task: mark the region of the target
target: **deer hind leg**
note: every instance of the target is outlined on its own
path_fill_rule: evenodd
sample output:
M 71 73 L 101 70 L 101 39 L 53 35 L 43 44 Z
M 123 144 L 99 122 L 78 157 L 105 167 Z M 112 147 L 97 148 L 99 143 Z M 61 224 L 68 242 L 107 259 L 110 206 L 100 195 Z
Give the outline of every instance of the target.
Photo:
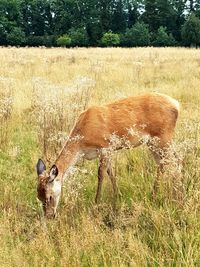
M 161 177 L 162 177 L 164 173 L 164 169 L 165 165 L 164 164 L 165 158 L 156 154 L 157 153 L 153 153 L 153 155 L 157 164 L 157 174 L 154 182 L 153 189 L 153 198 L 156 198 L 158 191 L 160 187 Z
M 106 174 L 108 166 L 108 159 L 106 157 L 102 156 L 101 155 L 100 162 L 98 170 L 98 183 L 96 195 L 95 202 L 97 204 L 99 203 L 101 195 L 102 187 L 103 180 Z
M 168 153 L 171 142 L 171 139 L 170 141 L 168 140 L 167 142 L 160 138 L 153 140 L 152 141 L 148 143 L 148 146 L 153 155 L 157 165 L 157 175 L 154 182 L 153 189 L 153 197 L 154 199 L 157 195 L 158 191 L 160 187 L 161 178 L 163 175 L 165 171 L 166 166 L 168 163 L 169 162 L 168 157 L 169 157 Z
M 170 175 L 173 186 L 172 187 L 173 195 L 181 199 L 183 195 L 182 192 L 182 184 L 180 170 L 180 165 L 179 158 L 175 151 L 172 149 L 171 144 L 171 138 L 170 140 L 165 138 L 159 138 L 157 142 L 153 142 L 153 144 L 151 143 L 149 147 L 153 155 L 158 166 L 157 169 L 157 176 L 154 183 L 153 190 L 153 197 L 155 198 L 159 189 L 160 185 L 160 181 L 161 177 L 163 177 L 165 173 L 167 169 L 167 175 Z

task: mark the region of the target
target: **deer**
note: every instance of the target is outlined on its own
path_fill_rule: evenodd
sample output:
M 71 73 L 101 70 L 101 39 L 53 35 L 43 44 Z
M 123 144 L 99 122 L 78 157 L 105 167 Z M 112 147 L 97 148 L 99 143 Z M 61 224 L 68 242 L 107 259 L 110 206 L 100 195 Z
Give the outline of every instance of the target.
M 107 174 L 110 178 L 115 197 L 118 193 L 118 188 L 112 166 L 112 153 L 123 148 L 128 149 L 137 147 L 145 143 L 152 153 L 156 163 L 157 169 L 157 173 L 153 187 L 153 195 L 156 196 L 160 182 L 160 178 L 164 171 L 165 163 L 165 158 L 168 157 L 167 152 L 172 141 L 179 112 L 179 102 L 173 98 L 167 95 L 159 93 L 146 93 L 136 96 L 132 96 L 101 106 L 92 106 L 80 114 L 71 131 L 68 138 L 51 168 L 47 172 L 45 163 L 39 158 L 36 166 L 38 178 L 37 193 L 37 197 L 42 203 L 44 214 L 47 218 L 55 218 L 61 194 L 64 177 L 68 177 L 71 169 L 74 166 L 82 159 L 92 160 L 97 158 L 99 159 L 98 180 L 95 202 L 97 205 L 100 200 L 103 180 Z

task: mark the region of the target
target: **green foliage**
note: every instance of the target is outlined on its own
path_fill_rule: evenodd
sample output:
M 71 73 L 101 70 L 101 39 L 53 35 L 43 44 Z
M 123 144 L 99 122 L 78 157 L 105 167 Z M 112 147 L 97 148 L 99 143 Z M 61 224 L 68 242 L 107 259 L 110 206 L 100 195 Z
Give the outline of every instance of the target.
M 177 14 L 175 3 L 174 6 L 171 1 L 161 0 L 157 0 L 156 3 L 156 7 L 158 11 L 157 17 L 158 19 L 157 29 L 158 28 L 161 26 L 166 27 L 169 31 L 173 31 L 177 26 L 176 24 Z M 179 2 L 178 0 L 177 2 Z
M 7 34 L 7 40 L 9 44 L 14 45 L 23 45 L 25 42 L 25 34 L 21 28 L 17 27 L 14 27 L 10 30 L 12 31 Z
M 71 38 L 71 42 L 72 46 L 76 46 L 81 47 L 88 46 L 89 42 L 88 35 L 86 30 L 82 28 L 79 28 L 77 29 L 74 28 L 69 31 L 69 37 Z
M 87 26 L 86 25 L 89 40 L 90 44 L 90 45 L 94 45 L 96 46 L 101 38 L 102 36 L 102 30 L 101 26 L 97 20 L 92 20 L 94 21 L 88 21 Z
M 113 11 L 111 23 L 111 28 L 113 32 L 124 32 L 126 28 L 126 15 L 123 4 L 122 0 L 118 0 L 120 1 L 112 1 L 114 2 L 114 6 Z M 117 22 L 121 21 L 120 22 L 120 23 Z
M 4 45 L 7 44 L 7 37 L 6 39 L 7 35 L 6 37 L 7 33 L 7 26 L 8 22 L 6 18 L 2 17 L 0 19 L 0 45 Z
M 64 47 L 69 46 L 70 46 L 71 42 L 71 38 L 67 35 L 62 35 L 64 36 L 60 36 L 56 41 L 57 45 L 60 46 Z
M 153 45 L 158 46 L 162 46 L 160 47 L 167 46 L 174 46 L 176 45 L 176 41 L 171 33 L 169 35 L 167 32 L 167 28 L 162 26 L 160 27 L 159 27 L 155 40 L 153 43 Z
M 46 46 L 48 47 L 55 46 L 56 42 L 55 41 L 55 36 L 50 35 L 48 36 L 49 35 L 40 36 L 30 35 L 26 40 L 26 45 L 33 46 Z
M 188 12 L 187 9 L 186 1 L 184 0 L 175 1 L 163 0 L 145 0 L 144 3 L 144 12 L 141 14 L 140 19 L 149 25 L 149 29 L 152 34 L 152 39 L 153 43 L 155 41 L 158 29 L 162 26 L 167 28 L 167 32 L 172 34 L 175 37 L 176 41 L 181 41 L 181 27 L 183 24 L 185 20 L 185 14 Z
M 185 45 L 190 46 L 196 46 L 200 45 L 200 19 L 196 17 L 194 13 L 192 13 L 190 17 L 188 19 L 184 24 L 182 30 L 182 38 Z
M 0 45 L 4 45 L 8 44 L 13 45 L 21 45 L 24 41 L 24 34 L 22 26 L 21 28 L 22 20 L 20 2 L 19 0 L 0 0 Z M 18 38 L 17 34 L 18 35 L 20 36 Z M 15 42 L 16 39 L 16 44 Z
M 23 18 L 23 26 L 27 35 L 43 36 L 46 35 L 51 34 L 52 30 L 52 17 L 50 5 L 48 0 L 28 0 L 30 1 L 23 0 L 19 0 L 22 1 L 21 6 L 21 15 Z
M 127 30 L 124 36 L 122 36 L 122 43 L 126 46 L 130 47 L 135 46 L 148 46 L 150 43 L 150 34 L 148 28 L 146 24 L 137 22 L 133 27 Z
M 137 22 L 140 15 L 139 10 L 139 6 L 140 6 L 139 2 L 135 1 L 134 2 L 132 1 L 128 1 L 128 3 L 127 7 L 126 7 L 128 11 L 127 16 L 127 24 L 128 28 L 130 28 Z
M 51 6 L 51 10 L 53 10 L 54 14 L 54 18 L 51 19 L 52 22 L 52 26 L 51 27 L 55 33 L 55 34 L 59 36 L 65 34 L 69 31 L 72 26 L 74 22 L 74 18 L 73 14 L 75 15 L 77 13 L 76 11 L 77 5 L 75 7 L 75 5 L 74 1 L 68 0 L 62 1 L 58 0 L 60 1 L 53 1 Z M 75 13 L 73 13 L 73 9 L 75 12 Z
M 145 23 L 149 25 L 149 27 L 152 32 L 157 30 L 158 26 L 159 26 L 158 21 L 159 21 L 158 14 L 158 10 L 156 0 L 145 0 L 144 2 L 145 10 L 143 14 L 142 15 L 142 19 L 144 22 Z
M 131 32 L 129 29 L 138 24 L 146 24 L 151 36 L 152 42 L 159 45 L 160 40 L 157 40 L 158 30 L 161 26 L 166 28 L 170 40 L 165 40 L 165 43 L 161 42 L 161 46 L 173 42 L 173 36 L 178 44 L 193 45 L 198 45 L 198 26 L 194 26 L 196 31 L 190 30 L 196 22 L 191 16 L 185 25 L 185 14 L 190 15 L 192 11 L 198 17 L 200 17 L 200 0 L 193 1 L 189 1 L 189 14 L 188 13 L 188 2 L 184 0 L 175 1 L 165 0 L 126 0 L 105 0 L 101 1 L 97 0 L 87 0 L 83 1 L 67 0 L 62 1 L 36 0 L 0 0 L 0 45 L 23 45 L 36 46 L 40 45 L 49 46 L 53 46 L 58 45 L 56 39 L 63 36 L 67 33 L 71 39 L 70 46 L 93 46 L 102 45 L 101 39 L 104 33 L 111 31 L 115 34 L 120 34 L 121 38 L 121 44 L 125 46 L 145 46 L 150 44 L 148 34 L 145 30 L 141 34 L 134 32 L 133 36 L 139 38 L 138 41 L 132 41 Z M 108 46 L 116 45 L 111 42 Z M 66 46 L 69 46 L 68 41 Z
M 21 0 L 0 0 L 0 18 L 2 19 L 3 17 L 7 19 L 9 21 L 15 22 L 15 26 L 16 25 L 20 23 L 21 23 Z
M 106 47 L 111 47 L 116 46 L 120 44 L 120 39 L 119 34 L 114 33 L 111 31 L 105 33 L 104 34 L 101 39 L 101 44 Z

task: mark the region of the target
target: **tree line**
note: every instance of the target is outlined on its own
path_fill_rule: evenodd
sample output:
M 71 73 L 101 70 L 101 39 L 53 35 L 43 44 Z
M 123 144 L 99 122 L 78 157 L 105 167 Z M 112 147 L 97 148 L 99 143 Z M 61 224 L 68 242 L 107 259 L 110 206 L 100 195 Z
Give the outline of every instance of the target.
M 79 46 L 122 46 L 126 47 L 147 46 L 198 46 L 200 45 L 200 0 L 98 0 L 0 0 L 0 45 L 31 46 L 66 46 L 70 47 Z

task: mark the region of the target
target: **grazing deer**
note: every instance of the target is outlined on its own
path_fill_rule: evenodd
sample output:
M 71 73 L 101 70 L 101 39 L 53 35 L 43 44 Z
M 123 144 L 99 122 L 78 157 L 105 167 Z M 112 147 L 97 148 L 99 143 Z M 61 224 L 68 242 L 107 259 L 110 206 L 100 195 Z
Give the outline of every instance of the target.
M 179 103 L 174 99 L 166 95 L 157 93 L 148 93 L 142 95 L 130 97 L 102 106 L 93 106 L 81 113 L 72 130 L 69 137 L 54 164 L 47 173 L 44 162 L 40 158 L 37 163 L 38 185 L 38 198 L 42 201 L 44 212 L 47 217 L 54 217 L 55 215 L 61 193 L 61 189 L 63 182 L 63 177 L 70 171 L 70 167 L 74 166 L 81 157 L 90 160 L 99 157 L 100 162 L 98 172 L 98 183 L 95 202 L 99 203 L 103 179 L 107 172 L 111 180 L 114 192 L 117 195 L 117 187 L 111 164 L 111 155 L 112 151 L 124 148 L 136 147 L 146 142 L 153 155 L 158 166 L 157 178 L 155 180 L 153 193 L 156 194 L 159 184 L 159 178 L 163 170 L 165 162 L 163 159 L 167 156 L 166 152 L 172 140 L 173 135 L 179 111 Z

